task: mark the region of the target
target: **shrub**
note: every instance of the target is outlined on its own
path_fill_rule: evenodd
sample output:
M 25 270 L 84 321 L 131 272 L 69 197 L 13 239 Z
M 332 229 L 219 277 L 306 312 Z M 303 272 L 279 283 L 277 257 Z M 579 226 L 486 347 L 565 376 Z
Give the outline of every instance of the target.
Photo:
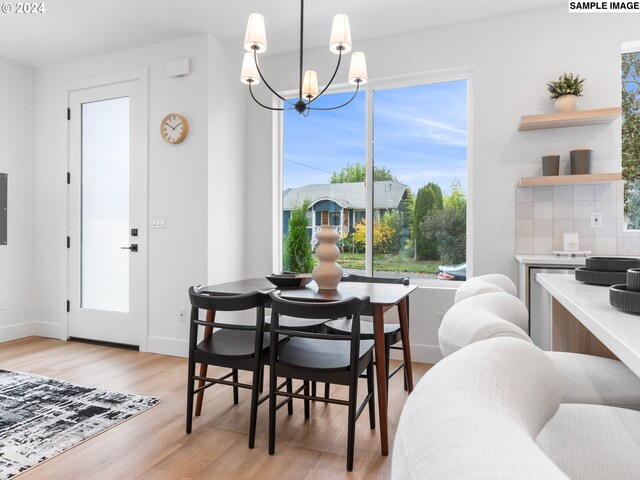
M 432 209 L 421 223 L 420 228 L 422 235 L 437 245 L 437 251 L 441 261 L 445 264 L 454 264 L 466 262 L 466 209 L 461 209 L 450 206 L 446 206 L 442 209 Z
M 420 188 L 416 194 L 413 219 L 413 236 L 416 243 L 416 250 L 418 259 L 423 260 L 425 259 L 432 260 L 438 259 L 438 250 L 435 241 L 432 237 L 426 237 L 422 235 L 420 226 L 430 211 L 436 209 L 443 209 L 443 197 L 441 189 L 436 183 L 428 183 L 427 185 Z
M 310 206 L 309 200 L 305 200 L 301 206 L 293 209 L 290 218 L 288 232 L 284 244 L 284 259 L 283 264 L 286 271 L 306 273 L 311 272 L 313 268 L 313 259 L 310 241 L 307 231 L 308 224 L 307 211 Z

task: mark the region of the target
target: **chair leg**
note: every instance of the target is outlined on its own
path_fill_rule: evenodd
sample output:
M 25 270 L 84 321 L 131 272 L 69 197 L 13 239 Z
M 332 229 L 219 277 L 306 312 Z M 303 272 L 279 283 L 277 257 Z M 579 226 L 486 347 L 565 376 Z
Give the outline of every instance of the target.
M 310 402 L 307 398 L 304 401 L 304 416 L 307 421 L 310 417 Z M 309 383 L 308 381 L 304 381 L 304 394 L 308 396 L 309 394 Z M 312 382 L 312 390 L 315 386 L 317 382 Z
M 187 399 L 187 407 L 186 430 L 187 434 L 191 433 L 192 429 L 192 423 L 194 400 L 194 381 L 193 377 L 195 376 L 195 362 L 189 361 L 188 372 Z
M 408 379 L 407 368 L 405 363 L 403 363 L 403 372 L 404 386 L 404 390 L 407 391 L 408 391 Z
M 287 404 L 288 415 L 293 415 L 293 398 L 290 398 Z M 289 393 L 293 393 L 293 383 L 292 379 L 287 379 L 287 385 L 286 383 L 287 392 Z
M 251 400 L 250 425 L 249 440 L 249 447 L 250 449 L 254 448 L 255 440 L 257 417 L 259 394 L 260 384 L 260 380 L 262 376 L 263 367 L 261 364 L 259 367 L 254 369 L 252 381 Z
M 264 389 L 264 366 L 261 366 L 260 368 L 259 383 L 259 393 L 263 393 Z
M 325 383 L 325 387 L 324 394 L 325 399 L 328 399 L 330 396 L 330 388 L 331 384 L 329 383 Z
M 374 382 L 374 370 L 373 361 L 371 361 L 367 367 L 367 385 L 368 393 L 372 395 L 368 403 L 370 424 L 370 428 L 375 430 L 375 415 Z
M 237 386 L 233 386 L 233 400 L 236 405 L 239 403 L 238 394 L 238 390 L 239 390 Z M 238 370 L 233 368 L 232 373 L 232 381 L 236 383 L 238 383 Z
M 354 452 L 355 432 L 357 402 L 357 395 L 358 377 L 356 376 L 352 381 L 349 390 L 348 420 L 348 433 L 347 456 L 347 471 L 353 471 Z
M 317 382 L 313 381 L 312 383 L 311 381 L 311 393 L 314 398 L 317 394 Z
M 275 369 L 272 363 L 269 372 L 270 379 L 269 384 L 269 454 L 273 455 L 275 452 L 276 417 L 276 397 L 277 379 Z

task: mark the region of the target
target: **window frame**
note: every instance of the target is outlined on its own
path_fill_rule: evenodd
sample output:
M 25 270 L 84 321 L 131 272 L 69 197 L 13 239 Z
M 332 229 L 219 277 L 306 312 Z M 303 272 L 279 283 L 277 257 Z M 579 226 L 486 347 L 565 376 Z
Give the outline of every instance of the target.
M 473 277 L 473 219 L 470 213 L 474 204 L 473 199 L 473 78 L 471 68 L 458 68 L 448 70 L 383 78 L 369 81 L 360 90 L 365 92 L 366 137 L 366 204 L 365 217 L 372 218 L 373 212 L 373 189 L 374 145 L 373 104 L 375 91 L 463 80 L 467 81 L 467 144 L 466 148 L 467 190 L 467 209 L 466 252 L 467 278 Z M 282 111 L 272 111 L 272 170 L 273 174 L 272 183 L 273 200 L 272 205 L 272 242 L 273 248 L 272 259 L 273 271 L 281 271 L 283 262 L 282 218 L 284 161 L 284 115 Z M 373 276 L 373 229 L 366 229 L 365 275 Z M 453 287 L 462 282 L 443 282 L 436 279 L 412 278 L 412 282 L 419 285 L 444 287 L 449 286 Z M 327 94 L 352 91 L 354 86 L 344 83 L 329 87 Z M 272 107 L 283 108 L 282 100 L 272 95 Z M 284 97 L 296 95 L 298 89 L 279 92 Z

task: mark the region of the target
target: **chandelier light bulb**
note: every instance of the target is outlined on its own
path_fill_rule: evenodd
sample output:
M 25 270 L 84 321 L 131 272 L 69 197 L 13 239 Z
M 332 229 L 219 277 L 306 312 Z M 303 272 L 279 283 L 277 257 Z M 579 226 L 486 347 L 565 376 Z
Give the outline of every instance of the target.
M 303 98 L 310 100 L 314 98 L 318 95 L 318 88 L 317 73 L 312 70 L 306 70 L 304 76 L 302 94 Z
M 350 69 L 349 70 L 348 80 L 350 84 L 358 84 L 363 85 L 367 82 L 368 78 L 365 56 L 363 52 L 354 52 L 351 57 Z
M 260 79 L 259 75 L 254 58 L 254 54 L 249 52 L 245 52 L 242 65 L 240 81 L 245 84 L 257 85 Z
M 349 53 L 352 48 L 351 36 L 348 16 L 345 14 L 338 14 L 334 16 L 330 39 L 330 46 L 329 44 L 330 51 L 336 54 L 345 53 Z
M 253 13 L 249 16 L 244 42 L 244 47 L 248 52 L 252 52 L 255 50 L 259 53 L 265 52 L 267 48 L 266 32 L 265 28 L 264 17 L 258 13 Z

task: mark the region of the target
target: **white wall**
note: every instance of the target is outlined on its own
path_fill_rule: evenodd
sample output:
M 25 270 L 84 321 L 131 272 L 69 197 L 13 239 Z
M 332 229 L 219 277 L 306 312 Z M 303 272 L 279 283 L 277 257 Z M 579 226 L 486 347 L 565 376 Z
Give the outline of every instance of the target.
M 570 149 L 588 146 L 595 149 L 594 173 L 620 171 L 620 120 L 608 125 L 527 132 L 518 132 L 520 115 L 553 111 L 546 89 L 546 82 L 556 78 L 564 71 L 578 73 L 587 79 L 581 108 L 587 109 L 620 105 L 620 47 L 622 42 L 638 40 L 640 35 L 638 20 L 634 15 L 606 15 L 568 14 L 565 6 L 467 23 L 363 42 L 358 40 L 357 31 L 353 31 L 354 49 L 366 52 L 370 79 L 375 79 L 464 68 L 472 71 L 472 162 L 469 179 L 471 190 L 470 212 L 473 224 L 471 257 L 474 275 L 496 272 L 504 273 L 516 281 L 517 269 L 515 259 L 515 185 L 519 177 L 540 174 L 540 156 L 560 152 L 566 155 Z M 248 136 L 247 190 L 251 207 L 247 213 L 247 225 L 264 225 L 270 214 L 273 195 L 271 184 L 271 116 L 250 104 L 248 130 L 261 134 Z M 261 65 L 273 87 L 284 90 L 294 88 L 297 76 L 297 54 L 265 58 Z M 437 324 L 433 319 L 433 308 L 421 299 L 412 303 L 412 344 L 433 346 Z M 271 234 L 248 240 L 247 261 L 252 273 L 265 273 L 271 270 Z M 306 54 L 307 65 L 315 66 L 322 76 L 331 70 L 335 57 L 324 48 Z M 418 304 L 432 310 L 430 319 L 425 319 L 417 308 Z M 431 292 L 419 291 L 415 297 L 430 296 Z M 419 332 L 415 324 L 425 323 Z
M 225 113 L 231 112 L 234 96 L 229 80 L 237 66 L 221 56 L 221 46 L 207 34 L 192 37 L 39 69 L 36 74 L 36 277 L 35 290 L 40 292 L 37 305 L 38 335 L 66 338 L 67 254 L 64 243 L 67 230 L 67 187 L 64 180 L 67 167 L 67 123 L 64 114 L 67 104 L 65 82 L 143 67 L 149 69 L 149 130 L 148 149 L 149 215 L 167 215 L 167 229 L 149 229 L 149 350 L 169 354 L 186 354 L 188 323 L 177 323 L 177 308 L 189 306 L 187 290 L 190 285 L 207 282 L 210 276 L 218 281 L 235 279 L 242 276 L 242 260 L 244 228 L 241 212 L 228 213 L 236 205 L 242 206 L 244 183 L 237 176 L 243 161 L 241 121 L 244 115 L 244 99 L 239 108 L 240 114 L 228 114 L 229 124 L 221 128 Z M 189 135 L 183 143 L 176 145 L 165 144 L 158 133 L 160 120 L 170 111 L 184 114 L 189 122 Z M 165 62 L 184 56 L 190 57 L 191 73 L 186 77 L 170 78 L 165 73 Z M 221 159 L 212 150 L 222 153 L 233 168 L 225 172 L 221 171 L 223 189 L 208 180 L 210 168 L 220 168 Z M 223 219 L 222 229 L 216 226 L 215 250 L 208 241 L 208 217 Z M 208 250 L 214 266 L 218 258 L 225 266 L 214 275 L 208 275 Z M 210 112 L 210 95 L 216 94 L 215 100 L 227 99 L 220 111 Z
M 33 334 L 34 303 L 37 293 L 33 288 L 34 274 L 34 75 L 33 69 L 0 59 L 0 103 L 3 113 L 0 117 L 0 172 L 8 174 L 8 244 L 0 246 L 0 342 L 6 341 Z

